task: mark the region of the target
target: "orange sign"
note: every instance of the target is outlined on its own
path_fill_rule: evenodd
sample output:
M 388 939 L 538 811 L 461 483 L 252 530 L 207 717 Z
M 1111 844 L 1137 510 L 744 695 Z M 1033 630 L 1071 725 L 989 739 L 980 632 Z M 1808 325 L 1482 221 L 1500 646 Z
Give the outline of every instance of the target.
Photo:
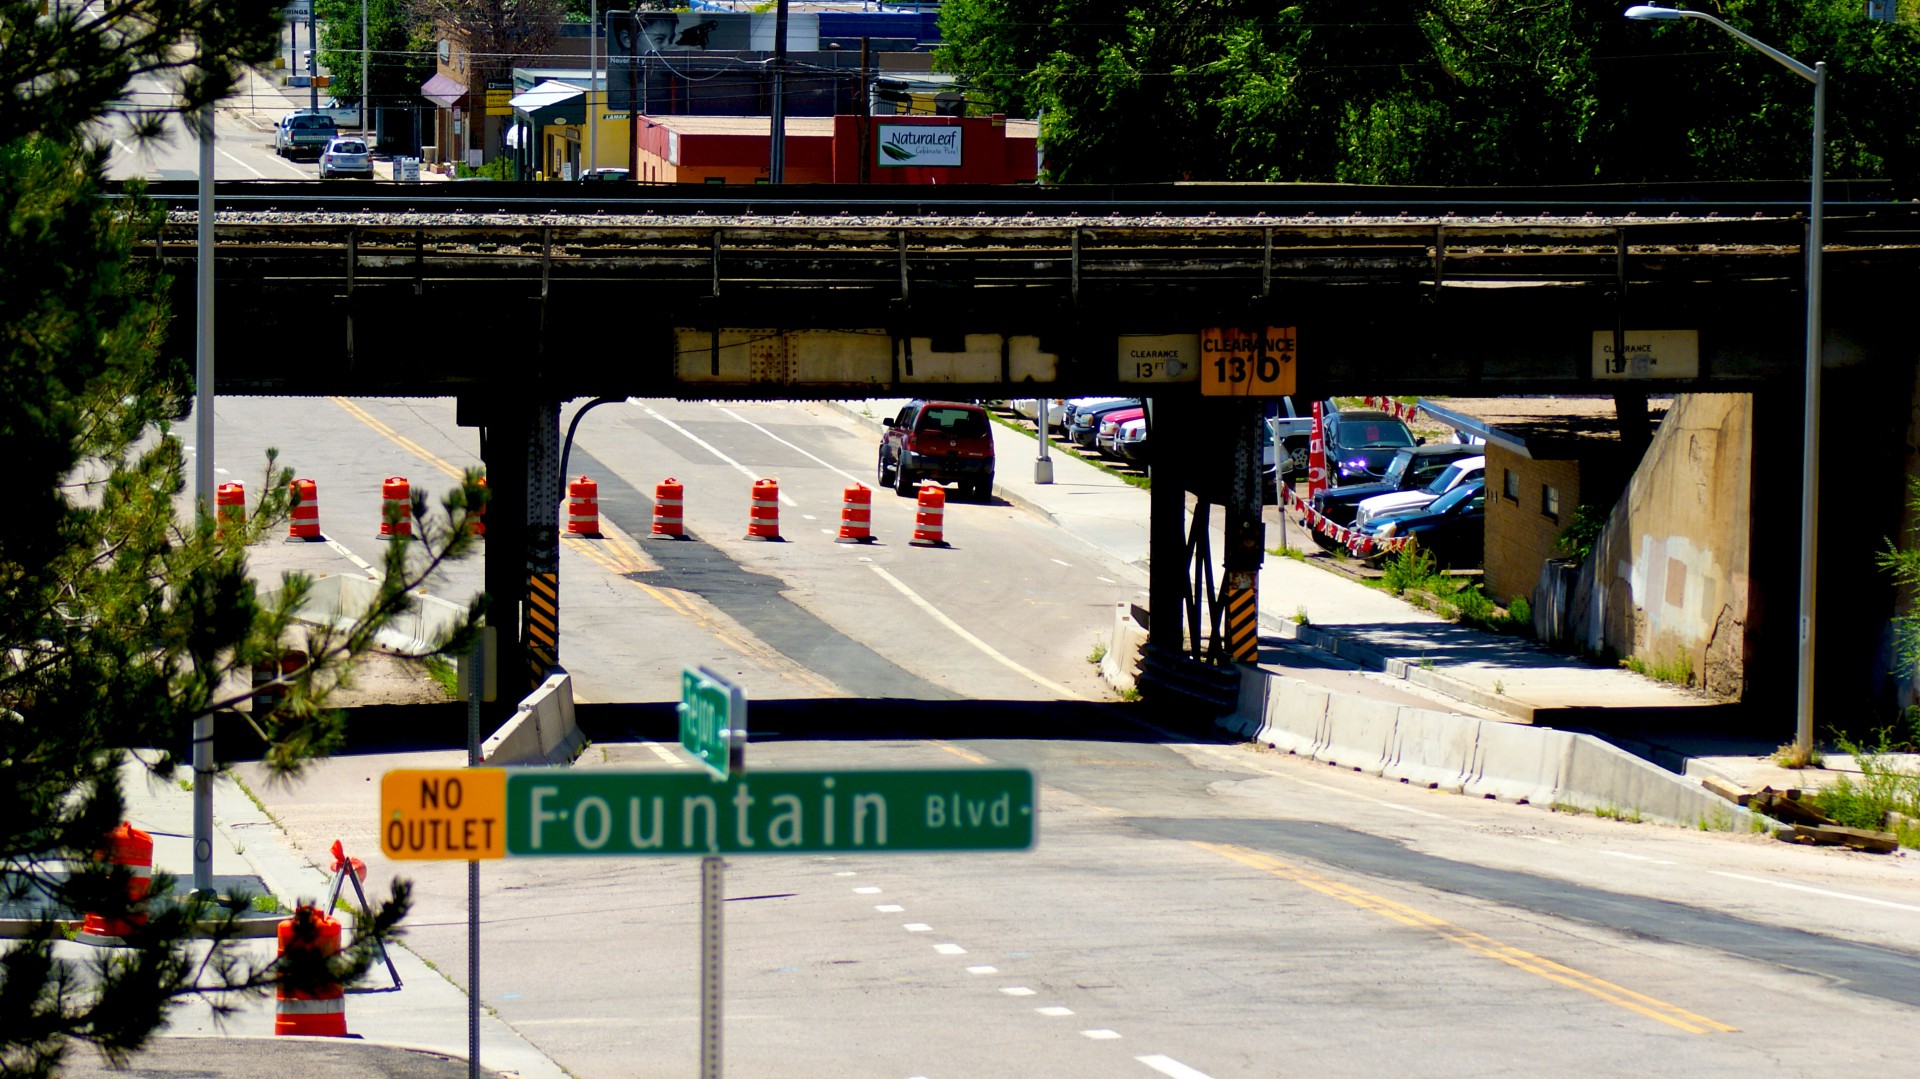
M 397 860 L 452 860 L 465 861 L 501 858 L 506 855 L 506 773 L 500 769 L 391 770 L 382 776 L 380 830 L 383 854 Z
M 1296 327 L 1267 327 L 1264 333 L 1233 327 L 1210 327 L 1202 330 L 1200 337 L 1200 382 L 1202 394 L 1210 396 L 1282 396 L 1294 393 L 1296 385 Z

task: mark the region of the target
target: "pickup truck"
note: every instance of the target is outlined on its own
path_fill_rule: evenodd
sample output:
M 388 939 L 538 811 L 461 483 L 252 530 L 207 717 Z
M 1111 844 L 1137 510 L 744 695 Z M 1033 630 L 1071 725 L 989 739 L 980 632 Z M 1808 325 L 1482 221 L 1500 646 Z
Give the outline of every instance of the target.
M 1309 454 L 1313 422 L 1310 409 L 1303 415 L 1296 412 L 1292 397 L 1282 397 L 1274 406 L 1276 414 L 1267 418 L 1271 446 L 1280 448 L 1276 456 L 1288 461 L 1287 469 L 1297 479 L 1305 475 L 1309 462 Z M 1267 463 L 1270 468 L 1278 462 L 1270 458 Z
M 338 126 L 330 116 L 309 110 L 301 110 L 285 115 L 276 127 L 274 143 L 276 153 L 283 157 L 309 156 L 317 159 L 329 143 L 338 133 Z
M 358 129 L 362 128 L 362 110 L 359 104 L 344 105 L 337 99 L 329 99 L 320 111 L 331 117 L 339 128 L 345 129 L 349 128 Z

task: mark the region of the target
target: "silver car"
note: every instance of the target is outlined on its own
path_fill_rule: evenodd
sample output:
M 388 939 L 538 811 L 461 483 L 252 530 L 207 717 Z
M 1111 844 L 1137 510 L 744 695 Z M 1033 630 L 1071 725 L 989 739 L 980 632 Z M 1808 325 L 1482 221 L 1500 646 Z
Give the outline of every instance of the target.
M 329 141 L 319 158 L 319 174 L 322 179 L 344 176 L 350 176 L 371 179 L 373 175 L 372 161 L 368 145 L 364 139 L 359 137 L 337 137 Z

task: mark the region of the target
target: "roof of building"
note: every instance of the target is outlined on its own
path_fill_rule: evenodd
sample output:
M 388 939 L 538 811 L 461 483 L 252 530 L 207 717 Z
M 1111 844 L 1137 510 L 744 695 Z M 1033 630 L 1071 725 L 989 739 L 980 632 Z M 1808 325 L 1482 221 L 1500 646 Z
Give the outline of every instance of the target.
M 771 119 L 765 116 L 650 115 L 641 116 L 642 123 L 665 128 L 682 135 L 744 135 L 771 137 Z M 784 121 L 787 136 L 830 136 L 833 131 L 835 117 L 807 116 L 787 116 Z M 1008 136 L 1016 138 L 1037 138 L 1037 121 L 1009 119 L 1004 121 Z M 898 123 L 904 118 L 877 114 L 872 118 L 875 123 Z
M 1621 441 L 1616 408 L 1612 395 L 1421 399 L 1420 405 L 1429 415 L 1459 429 L 1533 457 L 1544 459 L 1567 459 Z M 1652 397 L 1646 402 L 1650 423 L 1656 430 L 1672 398 Z

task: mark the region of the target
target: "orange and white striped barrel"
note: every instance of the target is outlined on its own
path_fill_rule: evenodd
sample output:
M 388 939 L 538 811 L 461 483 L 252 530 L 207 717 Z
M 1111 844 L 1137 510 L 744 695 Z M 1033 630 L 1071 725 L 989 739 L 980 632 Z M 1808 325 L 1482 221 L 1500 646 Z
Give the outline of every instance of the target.
M 382 484 L 383 511 L 379 531 L 379 538 L 389 539 L 395 536 L 412 536 L 410 482 L 404 477 L 387 477 Z
M 306 989 L 289 987 L 284 980 L 277 986 L 275 1035 L 347 1037 L 344 988 L 337 982 L 322 982 Z M 312 952 L 315 959 L 328 959 L 339 953 L 341 938 L 340 923 L 311 905 L 300 905 L 292 917 L 281 921 L 277 928 L 278 951 L 283 961 L 289 952 Z
M 937 547 L 948 547 L 943 536 L 943 523 L 945 499 L 945 489 L 937 484 L 925 483 L 918 489 L 915 526 L 910 545 Z
M 684 486 L 675 478 L 669 477 L 656 485 L 651 535 L 673 538 L 684 538 Z
M 474 535 L 483 537 L 486 533 L 485 517 L 486 509 L 486 504 L 482 502 L 472 509 L 472 516 L 470 520 L 470 532 Z M 479 477 L 478 486 L 483 489 L 487 486 L 485 477 Z
M 294 480 L 291 485 L 293 494 L 288 539 L 317 540 L 322 539 L 317 499 L 317 485 L 315 481 L 303 478 Z
M 872 491 L 863 484 L 857 483 L 844 489 L 840 530 L 836 542 L 847 543 L 871 543 L 874 539 L 871 533 L 871 503 Z
M 236 528 L 244 526 L 245 518 L 245 496 L 244 485 L 236 483 L 219 484 L 216 490 L 216 534 L 224 534 L 229 525 Z
M 131 875 L 128 884 L 129 903 L 138 904 L 147 897 L 151 879 L 153 844 L 150 834 L 123 822 L 108 834 L 108 850 L 96 853 L 96 858 L 106 860 L 113 864 L 127 867 Z M 143 911 L 135 913 L 128 919 L 109 918 L 88 911 L 84 916 L 80 932 L 84 935 L 102 937 L 123 937 L 132 933 L 135 926 L 146 924 L 147 916 Z
M 779 531 L 779 498 L 777 481 L 769 479 L 755 481 L 752 490 L 749 525 L 746 538 L 779 542 L 782 538 Z
M 568 516 L 566 530 L 567 534 L 591 537 L 601 537 L 597 497 L 597 483 L 583 474 L 568 483 Z

